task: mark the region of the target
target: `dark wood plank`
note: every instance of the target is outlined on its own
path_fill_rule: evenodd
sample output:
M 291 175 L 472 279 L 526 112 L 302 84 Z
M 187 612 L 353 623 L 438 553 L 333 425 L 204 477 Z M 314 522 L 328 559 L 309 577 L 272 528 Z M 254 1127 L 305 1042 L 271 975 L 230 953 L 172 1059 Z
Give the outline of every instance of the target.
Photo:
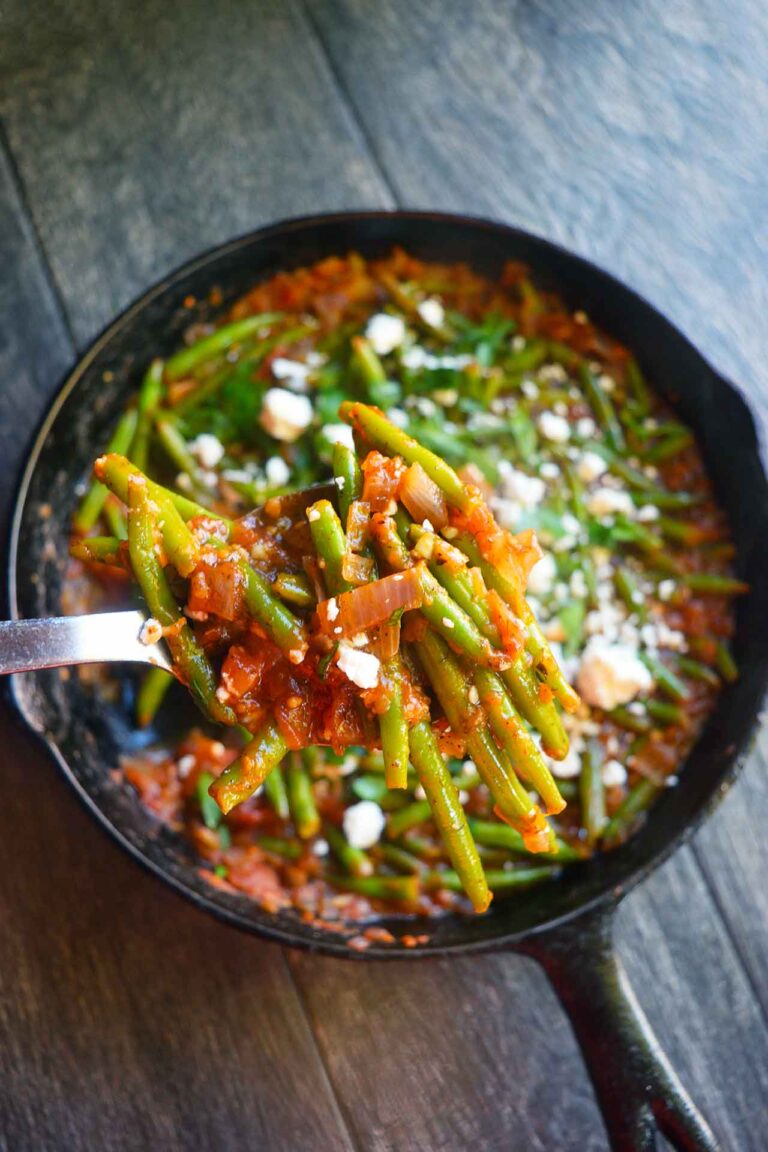
M 355 126 L 331 84 L 325 59 L 317 49 L 297 4 L 252 3 L 182 4 L 156 0 L 140 5 L 88 2 L 54 6 L 42 0 L 19 0 L 9 5 L 0 46 L 0 106 L 35 216 L 79 343 L 87 340 L 142 289 L 169 269 L 211 245 L 278 218 L 335 208 L 388 203 L 389 194 L 360 145 Z
M 83 811 L 51 762 L 3 707 L 1 717 L 0 767 L 4 788 L 0 819 L 0 922 L 0 1146 L 19 1152 L 164 1149 L 228 1148 L 311 1149 L 351 1147 L 296 991 L 280 951 L 228 930 L 189 907 L 115 849 Z M 3 509 L 7 508 L 13 465 L 22 457 L 24 440 L 72 353 L 4 156 L 0 158 L 0 298 L 4 318 L 0 360 L 0 442 Z

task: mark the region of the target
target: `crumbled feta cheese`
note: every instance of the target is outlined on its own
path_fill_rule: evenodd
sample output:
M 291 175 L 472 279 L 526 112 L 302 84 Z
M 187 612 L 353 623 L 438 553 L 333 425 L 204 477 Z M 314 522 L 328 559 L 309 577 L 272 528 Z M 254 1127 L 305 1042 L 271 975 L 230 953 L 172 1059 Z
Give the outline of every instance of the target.
M 560 475 L 560 469 L 558 465 L 551 461 L 545 461 L 540 465 L 539 470 L 540 474 L 544 479 L 549 480 L 557 479 Z
M 459 397 L 457 389 L 441 389 L 433 391 L 432 396 L 435 401 L 443 407 L 453 407 L 457 402 Z
M 595 436 L 597 432 L 597 426 L 594 420 L 590 417 L 583 417 L 578 419 L 576 426 L 576 430 L 579 437 L 583 439 L 589 439 Z
M 386 355 L 390 353 L 403 342 L 406 332 L 405 324 L 402 318 L 384 313 L 377 313 L 369 319 L 366 329 L 366 335 L 377 355 Z
M 153 617 L 148 617 L 143 623 L 139 632 L 139 640 L 143 645 L 148 646 L 154 645 L 162 639 L 163 633 L 163 629 L 161 623 Z
M 290 470 L 286 462 L 280 456 L 273 456 L 268 459 L 265 465 L 265 470 L 266 478 L 269 484 L 275 486 L 283 486 L 287 484 L 290 478 Z
M 497 521 L 502 527 L 514 531 L 521 515 L 521 507 L 517 502 L 497 497 L 491 497 L 490 504 L 491 509 Z
M 516 469 L 507 461 L 501 461 L 499 465 L 500 490 L 503 497 L 517 502 L 524 507 L 534 507 L 540 504 L 545 497 L 546 489 L 545 482 L 537 477 L 532 477 Z
M 275 357 L 270 366 L 274 378 L 285 382 L 288 388 L 295 392 L 306 392 L 308 387 L 308 377 L 311 372 L 311 365 L 281 357 Z
M 659 582 L 658 589 L 657 589 L 659 597 L 662 601 L 669 601 L 675 593 L 676 587 L 675 581 L 671 579 L 666 579 Z
M 445 319 L 445 310 L 439 300 L 432 298 L 427 298 L 418 305 L 418 312 L 422 320 L 431 327 L 440 327 L 443 323 Z
M 469 702 L 473 705 L 478 705 L 480 701 L 479 692 L 475 685 L 471 685 L 468 692 L 468 696 Z
M 623 786 L 627 780 L 627 771 L 623 764 L 615 759 L 609 759 L 604 764 L 601 772 L 603 784 L 609 788 Z
M 405 350 L 402 356 L 402 362 L 405 367 L 411 370 L 418 370 L 424 368 L 432 370 L 440 368 L 459 370 L 463 369 L 473 362 L 472 356 L 467 354 L 451 355 L 444 355 L 440 356 L 429 352 L 419 345 L 414 345 Z
M 513 337 L 511 343 L 512 351 L 518 352 L 522 351 L 526 346 L 526 340 L 524 336 L 518 334 Z
M 602 476 L 607 470 L 607 464 L 604 459 L 595 452 L 587 451 L 579 458 L 576 469 L 578 477 L 583 483 L 588 484 Z
M 276 439 L 289 443 L 295 441 L 310 424 L 313 417 L 313 409 L 310 400 L 305 396 L 299 395 L 281 388 L 271 388 L 265 393 L 260 419 L 262 425 L 269 435 Z
M 354 440 L 352 427 L 346 424 L 341 423 L 325 425 L 323 429 L 323 436 L 332 444 L 340 444 L 354 451 Z
M 320 837 L 319 839 L 315 840 L 312 846 L 312 850 L 313 854 L 319 857 L 326 857 L 329 853 L 329 846 L 328 841 Z
M 578 537 L 581 531 L 581 525 L 579 520 L 570 512 L 566 512 L 562 517 L 561 521 L 564 532 L 574 536 Z
M 542 631 L 547 640 L 562 643 L 566 642 L 567 636 L 563 625 L 559 618 L 555 618 L 544 625 Z
M 195 767 L 197 762 L 195 756 L 191 754 L 187 754 L 179 758 L 176 765 L 179 776 L 183 779 L 185 779 Z
M 638 657 L 636 650 L 626 645 L 609 643 L 602 637 L 598 636 L 590 640 L 582 656 L 577 682 L 578 689 L 586 703 L 609 711 L 630 701 L 641 692 L 649 691 L 654 683 L 650 672 Z
M 557 415 L 565 417 L 568 415 L 568 408 L 567 404 L 563 401 L 557 401 L 553 406 L 553 410 Z
M 225 454 L 224 446 L 217 437 L 209 433 L 201 433 L 189 442 L 189 449 L 205 469 L 214 469 Z
M 326 610 L 327 619 L 332 622 L 338 618 L 340 611 L 337 600 L 334 596 L 327 601 Z
M 407 428 L 409 421 L 407 413 L 399 408 L 395 407 L 388 410 L 388 417 L 393 424 L 403 429 Z
M 372 689 L 379 683 L 380 661 L 375 655 L 360 650 L 348 644 L 340 643 L 338 657 L 338 666 L 351 682 L 363 689 Z
M 414 790 L 414 796 L 416 800 L 422 801 L 426 799 L 426 793 L 422 785 L 418 785 Z
M 540 431 L 545 438 L 550 441 L 556 443 L 563 443 L 569 440 L 570 434 L 570 426 L 567 419 L 552 412 L 546 411 L 539 416 L 537 423 Z
M 637 512 L 637 520 L 641 522 L 651 522 L 660 518 L 660 510 L 654 505 L 642 505 Z
M 634 511 L 634 504 L 628 492 L 606 487 L 600 487 L 590 494 L 586 503 L 587 509 L 591 515 L 598 517 L 620 514 L 631 516 Z
M 597 382 L 606 393 L 610 394 L 614 392 L 616 387 L 614 379 L 610 375 L 603 373 L 597 377 Z
M 560 779 L 571 779 L 579 776 L 582 770 L 581 755 L 583 748 L 583 740 L 572 740 L 564 760 L 556 760 L 548 758 L 549 765 L 554 776 Z
M 346 809 L 343 816 L 343 829 L 346 838 L 351 847 L 363 850 L 368 849 L 378 842 L 385 827 L 386 819 L 382 810 L 375 802 L 368 800 L 363 800 Z
M 539 387 L 535 382 L 528 380 L 523 380 L 521 387 L 522 393 L 526 398 L 534 400 L 538 398 L 539 394 Z
M 579 568 L 572 573 L 569 583 L 571 594 L 578 599 L 582 599 L 586 598 L 588 594 L 588 590 L 584 574 Z
M 545 553 L 536 563 L 531 570 L 528 581 L 528 591 L 537 596 L 543 596 L 549 593 L 555 580 L 557 571 L 554 557 L 549 553 Z

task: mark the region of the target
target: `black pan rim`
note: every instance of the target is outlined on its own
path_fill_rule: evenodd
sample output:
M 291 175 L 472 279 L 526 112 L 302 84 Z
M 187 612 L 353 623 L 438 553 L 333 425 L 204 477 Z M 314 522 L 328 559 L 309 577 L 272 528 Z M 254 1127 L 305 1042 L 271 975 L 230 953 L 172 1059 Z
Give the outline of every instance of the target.
M 157 281 L 106 325 L 78 359 L 55 394 L 35 434 L 16 490 L 8 540 L 8 571 L 6 605 L 9 618 L 19 619 L 17 572 L 18 549 L 24 509 L 30 484 L 49 432 L 59 412 L 89 367 L 120 329 L 177 282 L 245 246 L 274 238 L 289 238 L 294 233 L 310 227 L 357 221 L 434 221 L 530 240 L 589 272 L 595 273 L 670 329 L 705 370 L 738 396 L 752 415 L 751 406 L 739 388 L 720 374 L 702 355 L 691 341 L 648 300 L 596 263 L 547 238 L 501 221 L 467 214 L 407 209 L 359 209 L 286 218 L 244 233 L 182 263 Z M 324 935 L 313 941 L 293 934 L 288 921 L 284 928 L 277 916 L 269 923 L 254 923 L 235 909 L 225 907 L 171 875 L 147 856 L 108 819 L 81 784 L 53 740 L 30 724 L 17 696 L 11 677 L 11 695 L 17 711 L 48 750 L 90 814 L 133 859 L 202 910 L 235 927 L 291 947 L 349 959 L 415 959 L 513 949 L 524 940 L 550 933 L 582 916 L 615 905 L 690 838 L 726 795 L 747 760 L 768 693 L 768 683 L 763 685 L 763 694 L 722 772 L 718 786 L 670 838 L 635 869 L 619 887 L 607 887 L 565 913 L 524 929 L 497 937 L 443 945 L 427 943 L 416 949 L 372 945 L 363 953 L 352 950 L 342 939 Z M 760 425 L 753 419 L 760 442 Z

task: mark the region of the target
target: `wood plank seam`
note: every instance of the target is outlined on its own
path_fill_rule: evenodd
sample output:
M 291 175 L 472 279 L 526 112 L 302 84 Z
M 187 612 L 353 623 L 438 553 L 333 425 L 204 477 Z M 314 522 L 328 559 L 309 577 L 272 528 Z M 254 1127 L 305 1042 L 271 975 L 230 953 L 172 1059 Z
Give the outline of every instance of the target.
M 57 312 L 64 328 L 70 347 L 70 354 L 81 351 L 77 344 L 66 305 L 37 225 L 24 180 L 8 137 L 4 122 L 0 118 L 0 149 L 5 157 L 15 194 L 18 200 L 21 213 L 28 229 L 31 243 L 47 282 Z

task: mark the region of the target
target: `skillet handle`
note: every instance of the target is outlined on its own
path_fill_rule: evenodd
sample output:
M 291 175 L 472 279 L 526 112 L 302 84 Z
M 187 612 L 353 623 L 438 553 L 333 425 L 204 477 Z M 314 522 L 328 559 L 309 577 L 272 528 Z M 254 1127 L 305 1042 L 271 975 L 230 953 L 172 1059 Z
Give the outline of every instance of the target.
M 676 1152 L 719 1152 L 719 1143 L 684 1088 L 659 1045 L 636 998 L 612 942 L 612 914 L 599 910 L 529 939 L 520 949 L 542 964 L 569 1017 L 586 1062 L 606 1126 L 613 1152 L 656 1152 L 656 1131 L 662 1132 Z

